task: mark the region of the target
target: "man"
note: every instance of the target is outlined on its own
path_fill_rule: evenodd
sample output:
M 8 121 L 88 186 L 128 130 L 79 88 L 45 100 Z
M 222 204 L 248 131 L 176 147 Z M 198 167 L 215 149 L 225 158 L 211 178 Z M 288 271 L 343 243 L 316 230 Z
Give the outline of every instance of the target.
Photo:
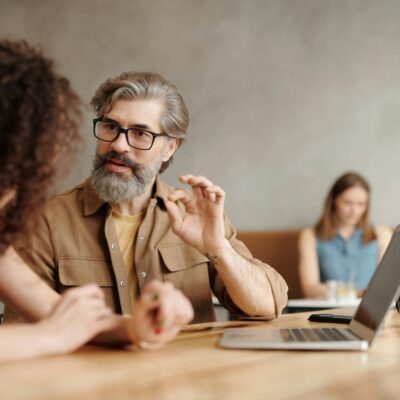
M 281 276 L 269 266 L 253 258 L 244 244 L 236 239 L 236 232 L 224 214 L 224 191 L 204 177 L 188 175 L 180 177 L 181 182 L 190 186 L 193 193 L 174 189 L 160 180 L 159 175 L 169 166 L 174 154 L 186 136 L 188 124 L 188 112 L 181 96 L 173 85 L 157 74 L 129 72 L 103 82 L 92 99 L 91 104 L 97 116 L 93 122 L 94 136 L 98 139 L 91 177 L 83 183 L 49 202 L 33 236 L 18 248 L 21 255 L 54 289 L 61 292 L 70 287 L 95 282 L 103 289 L 108 305 L 117 312 L 127 314 L 148 282 L 154 279 L 170 282 L 190 299 L 195 312 L 194 322 L 213 321 L 215 317 L 212 302 L 212 292 L 233 315 L 272 319 L 279 315 L 287 300 L 287 287 Z
M 153 281 L 147 285 L 136 302 L 129 318 L 113 315 L 105 303 L 104 294 L 100 288 L 92 284 L 69 290 L 60 295 L 53 290 L 34 273 L 15 252 L 13 245 L 34 226 L 49 187 L 61 164 L 71 163 L 76 147 L 80 142 L 79 122 L 81 118 L 80 101 L 67 79 L 58 73 L 52 60 L 43 55 L 42 51 L 23 40 L 0 40 L 0 298 L 24 317 L 27 323 L 0 327 L 0 362 L 61 353 L 74 350 L 93 339 L 96 343 L 119 344 L 133 344 L 137 346 L 157 348 L 171 340 L 179 331 L 182 325 L 187 324 L 193 317 L 192 307 L 188 299 L 168 282 Z

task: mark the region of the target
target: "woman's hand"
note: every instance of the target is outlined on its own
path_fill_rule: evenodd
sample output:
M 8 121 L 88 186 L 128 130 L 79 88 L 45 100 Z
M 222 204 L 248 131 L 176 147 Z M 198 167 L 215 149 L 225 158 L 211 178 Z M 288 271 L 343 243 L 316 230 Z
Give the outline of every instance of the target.
M 82 287 L 71 289 L 64 293 L 49 315 L 37 324 L 42 330 L 44 335 L 48 337 L 50 345 L 53 345 L 53 352 L 58 353 L 73 351 L 88 342 L 99 333 L 113 329 L 115 327 L 116 321 L 111 311 L 106 305 L 104 301 L 104 295 L 100 288 L 94 285 L 88 285 Z
M 133 343 L 141 347 L 154 348 L 160 347 L 175 337 L 179 332 L 182 326 L 189 323 L 193 318 L 193 309 L 189 300 L 169 282 L 165 283 L 155 280 L 146 285 L 140 297 L 134 305 L 132 310 L 132 314 L 128 330 L 130 338 Z

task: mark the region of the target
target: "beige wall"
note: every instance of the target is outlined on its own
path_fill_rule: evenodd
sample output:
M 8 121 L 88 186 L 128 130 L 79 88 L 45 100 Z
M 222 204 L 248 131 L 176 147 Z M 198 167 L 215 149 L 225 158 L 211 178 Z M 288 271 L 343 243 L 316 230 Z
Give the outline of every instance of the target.
M 159 72 L 177 84 L 186 99 L 191 115 L 189 138 L 164 178 L 174 185 L 178 175 L 184 173 L 203 174 L 223 186 L 227 193 L 227 210 L 235 225 L 241 229 L 267 229 L 300 227 L 313 223 L 320 211 L 325 192 L 336 176 L 349 169 L 363 172 L 373 186 L 373 221 L 394 225 L 400 221 L 400 182 L 397 178 L 400 170 L 400 11 L 400 1 L 368 0 L 295 0 L 289 1 L 245 0 L 72 0 L 68 1 L 54 0 L 0 0 L 0 36 L 23 37 L 41 45 L 56 61 L 86 102 L 101 81 L 124 70 L 150 70 Z M 94 142 L 91 136 L 90 121 L 92 117 L 88 110 L 83 130 L 88 143 L 69 180 L 58 183 L 63 188 L 82 179 L 90 170 Z

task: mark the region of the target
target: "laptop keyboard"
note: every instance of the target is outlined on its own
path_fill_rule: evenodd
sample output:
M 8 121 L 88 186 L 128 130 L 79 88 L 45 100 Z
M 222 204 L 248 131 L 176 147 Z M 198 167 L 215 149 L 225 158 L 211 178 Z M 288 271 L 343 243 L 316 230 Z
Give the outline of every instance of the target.
M 340 329 L 334 328 L 295 328 L 291 329 L 281 329 L 280 331 L 283 337 L 286 342 L 307 342 L 330 341 L 347 341 L 351 340 L 342 333 Z

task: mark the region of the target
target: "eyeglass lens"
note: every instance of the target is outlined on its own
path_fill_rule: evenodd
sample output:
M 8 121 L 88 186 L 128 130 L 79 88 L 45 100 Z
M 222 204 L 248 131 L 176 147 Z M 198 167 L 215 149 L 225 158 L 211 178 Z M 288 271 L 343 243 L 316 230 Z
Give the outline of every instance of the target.
M 147 149 L 151 148 L 153 141 L 153 135 L 145 131 L 135 128 L 130 128 L 127 133 L 128 144 L 133 147 L 140 149 Z M 118 135 L 120 131 L 120 127 L 116 124 L 110 122 L 104 121 L 97 121 L 95 128 L 95 133 L 96 137 L 102 140 L 110 142 L 114 141 Z

